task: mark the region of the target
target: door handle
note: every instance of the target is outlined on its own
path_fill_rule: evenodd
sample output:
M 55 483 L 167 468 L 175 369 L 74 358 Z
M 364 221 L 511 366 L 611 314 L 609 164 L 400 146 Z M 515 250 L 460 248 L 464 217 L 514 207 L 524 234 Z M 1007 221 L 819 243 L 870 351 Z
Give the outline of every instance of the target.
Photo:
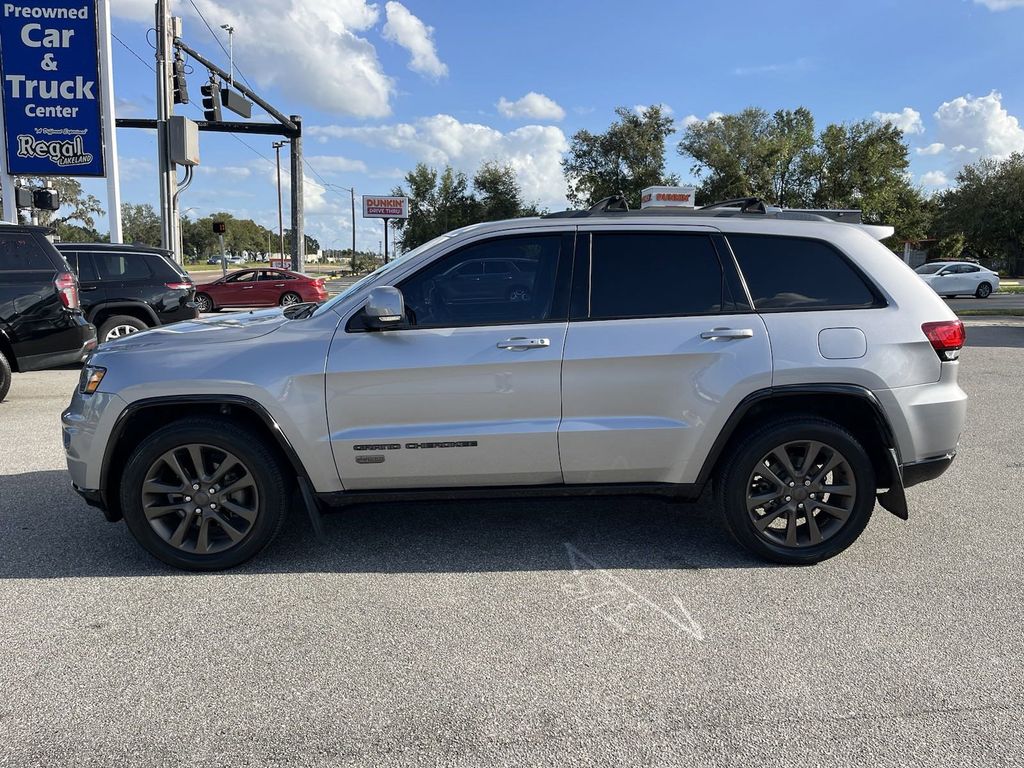
M 276 283 L 274 287 L 284 287 L 285 284 L 283 283 Z
M 254 288 L 254 286 L 248 285 L 246 286 L 242 286 L 243 291 L 244 290 L 248 290 Z
M 754 334 L 752 329 L 715 328 L 701 333 L 699 338 L 707 340 L 724 340 L 752 338 Z
M 87 292 L 94 291 L 98 289 L 98 286 L 80 286 L 80 291 L 83 292 Z
M 550 347 L 550 339 L 546 338 L 534 338 L 514 337 L 497 343 L 497 348 L 506 350 L 521 351 L 535 348 Z

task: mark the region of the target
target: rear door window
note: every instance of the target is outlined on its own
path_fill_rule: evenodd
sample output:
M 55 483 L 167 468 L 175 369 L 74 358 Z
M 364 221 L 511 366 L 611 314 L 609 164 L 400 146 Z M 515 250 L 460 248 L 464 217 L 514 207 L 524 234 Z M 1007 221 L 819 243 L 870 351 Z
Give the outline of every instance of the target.
M 723 271 L 711 239 L 704 234 L 662 233 L 611 233 L 595 232 L 592 241 L 590 279 L 590 319 L 617 319 L 711 314 L 721 312 L 723 303 Z
M 75 252 L 67 254 L 69 261 L 73 255 L 76 259 L 73 265 L 76 269 L 80 282 L 97 282 L 100 280 L 92 253 L 86 252 Z
M 120 253 L 106 253 L 94 252 L 93 256 L 102 280 L 119 281 L 142 280 L 152 279 L 153 274 L 144 254 Z
M 864 277 L 832 246 L 822 241 L 800 238 L 763 235 L 729 234 L 728 241 L 734 252 L 757 310 L 789 310 L 866 308 L 882 305 L 882 300 L 869 286 Z
M 10 232 L 0 231 L 0 271 L 54 271 L 55 267 L 49 256 L 37 242 L 31 232 Z

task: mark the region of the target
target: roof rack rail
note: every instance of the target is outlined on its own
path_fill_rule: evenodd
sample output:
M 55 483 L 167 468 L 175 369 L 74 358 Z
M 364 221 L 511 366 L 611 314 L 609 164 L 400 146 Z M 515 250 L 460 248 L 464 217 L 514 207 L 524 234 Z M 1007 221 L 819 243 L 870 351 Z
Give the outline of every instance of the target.
M 758 213 L 765 214 L 768 212 L 766 203 L 758 197 L 744 197 L 715 202 L 701 207 L 697 209 L 703 211 L 722 208 L 739 208 L 741 213 Z

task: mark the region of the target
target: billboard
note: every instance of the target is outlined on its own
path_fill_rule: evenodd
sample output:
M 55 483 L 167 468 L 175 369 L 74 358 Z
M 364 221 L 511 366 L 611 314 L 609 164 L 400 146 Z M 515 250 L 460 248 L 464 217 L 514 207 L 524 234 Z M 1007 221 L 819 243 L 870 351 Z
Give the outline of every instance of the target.
M 0 76 L 3 86 L 4 140 L 9 173 L 13 175 L 77 176 L 105 176 L 101 93 L 96 0 L 6 0 L 0 4 Z
M 686 186 L 654 186 L 643 189 L 641 195 L 641 208 L 676 207 L 694 208 L 695 202 L 695 194 L 696 190 L 693 185 Z
M 364 218 L 400 218 L 404 219 L 409 217 L 408 208 L 409 198 L 402 196 L 373 196 L 363 195 L 362 200 Z

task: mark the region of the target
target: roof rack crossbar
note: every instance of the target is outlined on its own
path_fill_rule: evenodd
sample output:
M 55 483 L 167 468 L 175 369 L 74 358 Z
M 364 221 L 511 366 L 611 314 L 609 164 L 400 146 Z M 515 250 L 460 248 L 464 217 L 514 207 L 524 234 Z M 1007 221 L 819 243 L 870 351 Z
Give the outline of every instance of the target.
M 703 206 L 698 210 L 706 210 L 722 208 L 739 208 L 742 213 L 756 213 L 767 214 L 767 207 L 762 199 L 755 197 L 744 197 L 715 202 L 708 205 Z
M 600 200 L 589 208 L 587 213 L 620 212 L 627 212 L 630 210 L 625 196 L 621 191 L 617 194 L 609 196 Z

